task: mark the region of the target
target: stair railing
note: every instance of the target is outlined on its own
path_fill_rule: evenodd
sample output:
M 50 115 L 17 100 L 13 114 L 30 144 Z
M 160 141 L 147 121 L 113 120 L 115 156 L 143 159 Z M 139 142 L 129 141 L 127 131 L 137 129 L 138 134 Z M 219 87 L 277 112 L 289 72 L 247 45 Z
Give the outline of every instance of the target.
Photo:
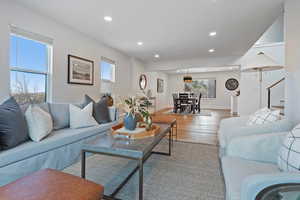
M 283 78 L 281 79 L 268 87 L 267 86 L 268 94 L 268 107 L 270 110 L 271 106 L 271 89 L 275 87 L 279 84 L 285 80 L 285 78 Z

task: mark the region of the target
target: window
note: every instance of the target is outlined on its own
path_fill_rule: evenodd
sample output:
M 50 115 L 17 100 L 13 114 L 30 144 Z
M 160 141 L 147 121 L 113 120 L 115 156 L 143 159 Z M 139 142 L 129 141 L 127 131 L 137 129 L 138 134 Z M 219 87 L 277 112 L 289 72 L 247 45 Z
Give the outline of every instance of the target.
M 115 66 L 116 68 L 115 62 L 109 59 L 103 57 L 102 56 L 100 69 L 101 73 L 101 80 L 113 82 L 115 82 Z
M 10 36 L 10 81 L 11 95 L 15 97 L 16 100 L 20 105 L 29 103 L 34 104 L 41 103 L 47 101 L 47 97 L 48 87 L 47 89 L 49 65 L 50 61 L 51 46 L 42 42 L 33 39 L 29 39 L 28 35 L 34 35 L 30 33 L 24 36 L 17 33 L 21 31 L 16 31 L 16 28 L 14 28 Z
M 185 84 L 184 88 L 186 92 L 200 93 L 202 94 L 202 98 L 216 98 L 216 79 L 198 79 L 194 80 L 190 83 L 185 83 Z

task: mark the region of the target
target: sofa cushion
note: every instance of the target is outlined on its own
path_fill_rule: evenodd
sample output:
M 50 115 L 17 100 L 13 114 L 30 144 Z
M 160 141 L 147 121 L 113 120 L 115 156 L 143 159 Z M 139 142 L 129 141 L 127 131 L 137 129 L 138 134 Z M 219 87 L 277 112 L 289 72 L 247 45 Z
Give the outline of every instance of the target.
M 47 103 L 40 103 L 42 104 L 38 104 L 34 105 L 37 106 L 43 110 L 48 113 L 50 113 L 49 106 L 49 104 Z
M 28 140 L 29 139 L 28 128 L 24 115 L 16 101 L 13 97 L 11 97 L 1 105 L 0 106 L 0 150 L 5 150 L 16 146 Z
M 261 174 L 279 172 L 277 165 L 264 163 L 260 162 L 246 160 L 234 157 L 229 157 L 227 156 L 222 158 L 221 163 L 222 161 L 222 168 L 226 186 L 226 191 L 227 199 L 234 200 L 240 200 L 241 193 L 241 189 L 244 179 L 250 175 Z
M 231 130 L 235 129 L 238 127 L 242 127 L 246 126 L 246 124 L 249 118 L 248 116 L 243 116 L 241 117 L 236 117 L 228 118 L 221 120 L 218 132 L 218 139 L 221 146 L 224 147 L 226 142 L 226 138 L 229 132 L 230 134 L 231 132 Z
M 78 129 L 73 129 L 67 128 L 54 131 L 46 138 L 40 142 L 36 143 L 37 142 L 29 141 L 24 143 L 14 148 L 4 151 L 0 151 L 0 168 L 19 161 L 47 152 L 52 150 L 81 140 L 89 137 L 109 131 L 111 127 L 115 123 L 106 123 L 108 124 L 98 125 L 93 127 Z
M 300 124 L 299 124 L 292 130 L 287 134 L 283 142 L 279 151 L 278 160 L 278 166 L 282 171 L 291 172 L 299 172 L 300 170 Z
M 70 115 L 70 128 L 83 128 L 93 126 L 99 125 L 98 124 L 94 118 L 93 115 L 93 104 L 92 102 L 83 108 L 82 109 L 76 106 L 71 104 L 69 105 Z
M 36 142 L 38 142 L 45 138 L 46 136 L 50 134 L 53 128 L 53 123 L 51 115 L 47 112 L 38 106 L 31 105 L 27 110 L 25 114 L 26 119 L 28 126 L 29 131 L 29 135 L 32 140 Z
M 93 104 L 93 116 L 95 119 L 99 124 L 111 122 L 110 117 L 108 105 L 108 99 L 104 97 L 105 98 L 101 98 L 98 102 L 96 102 L 91 98 L 87 95 L 85 95 L 85 99 L 83 105 L 85 106 L 92 102 Z
M 39 107 L 43 110 L 49 113 L 50 113 L 49 109 L 49 105 L 46 101 L 45 103 L 35 104 L 29 104 L 31 103 L 20 105 L 20 107 L 23 113 L 25 113 L 30 105 L 38 106 Z
M 281 120 L 265 124 L 263 124 L 247 126 L 235 125 L 233 123 L 231 127 L 227 124 L 221 128 L 218 132 L 219 142 L 221 147 L 224 148 L 228 145 L 232 138 L 240 136 L 244 136 L 251 135 L 269 133 L 290 131 L 293 127 L 293 123 L 287 119 L 283 119 Z M 239 124 L 238 119 L 235 124 Z M 229 118 L 232 119 L 236 119 L 234 118 Z
M 50 113 L 52 117 L 53 123 L 53 129 L 56 130 L 57 130 L 69 127 L 70 122 L 69 115 L 69 104 L 68 104 L 50 103 L 49 106 Z

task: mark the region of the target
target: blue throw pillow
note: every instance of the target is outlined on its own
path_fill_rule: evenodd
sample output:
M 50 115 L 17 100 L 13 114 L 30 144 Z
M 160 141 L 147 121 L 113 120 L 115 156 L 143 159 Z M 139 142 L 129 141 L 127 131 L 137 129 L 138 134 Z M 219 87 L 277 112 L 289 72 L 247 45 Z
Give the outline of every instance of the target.
M 26 120 L 23 113 L 20 108 L 16 101 L 13 97 L 11 97 L 1 105 L 0 106 L 0 150 L 6 150 L 10 148 L 14 147 L 28 140 L 29 139 L 28 128 Z
M 102 98 L 98 101 L 100 102 L 96 102 L 91 98 L 87 95 L 85 95 L 85 99 L 83 105 L 83 107 L 87 106 L 89 103 L 93 102 L 93 116 L 98 123 L 101 124 L 111 122 L 109 114 L 109 111 L 107 98 Z

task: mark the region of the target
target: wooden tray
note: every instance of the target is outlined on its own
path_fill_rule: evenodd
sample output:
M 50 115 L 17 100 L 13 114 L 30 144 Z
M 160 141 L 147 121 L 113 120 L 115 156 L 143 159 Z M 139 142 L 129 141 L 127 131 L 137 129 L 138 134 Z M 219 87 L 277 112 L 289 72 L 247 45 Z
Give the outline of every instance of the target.
M 113 127 L 112 128 L 112 134 L 115 135 L 120 135 L 128 137 L 130 139 L 141 139 L 145 138 L 152 137 L 159 133 L 160 127 L 157 125 L 152 125 L 152 126 L 151 130 L 147 131 L 146 130 L 142 132 L 134 134 L 128 133 L 123 133 L 115 132 L 119 129 L 124 127 L 123 123 L 120 124 Z

